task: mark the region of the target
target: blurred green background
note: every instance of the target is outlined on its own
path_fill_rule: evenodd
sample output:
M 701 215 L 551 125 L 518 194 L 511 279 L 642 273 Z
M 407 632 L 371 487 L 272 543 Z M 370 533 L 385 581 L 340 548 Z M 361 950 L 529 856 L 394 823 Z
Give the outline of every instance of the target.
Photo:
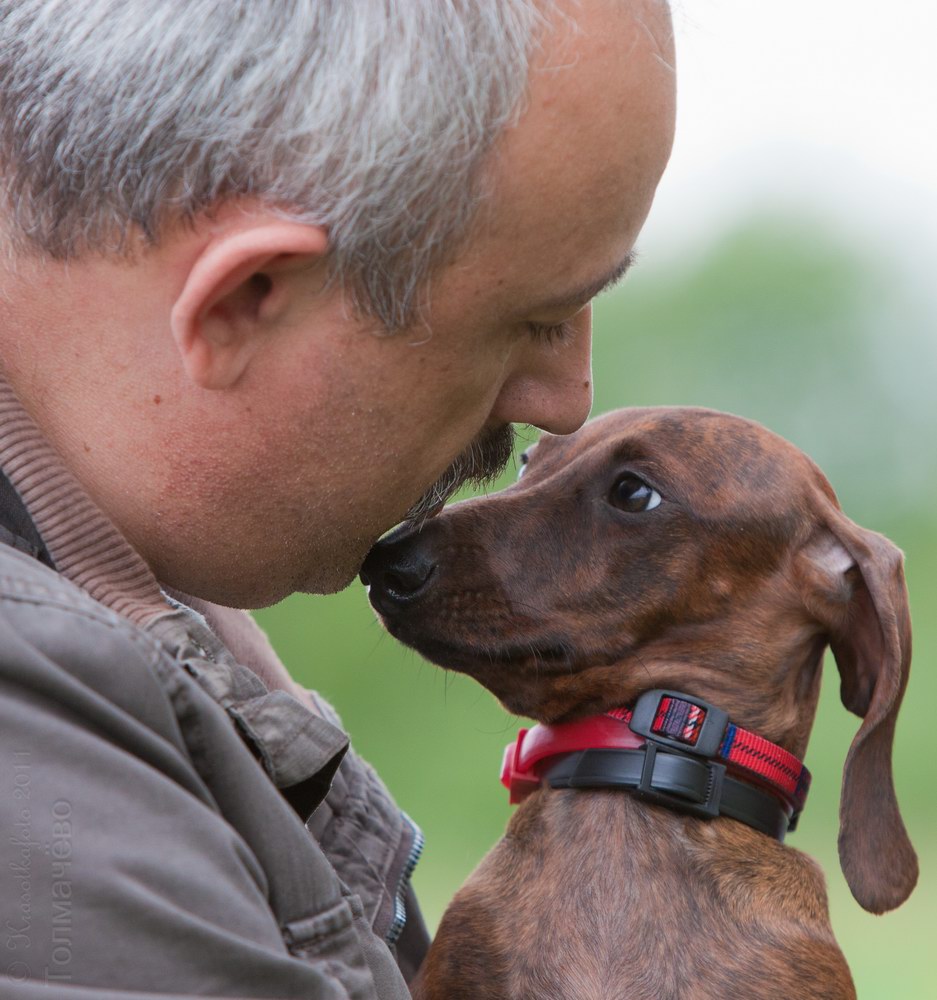
M 929 758 L 937 758 L 934 724 L 937 678 L 930 665 L 937 650 L 937 518 L 934 514 L 937 344 L 937 300 L 931 287 L 915 283 L 907 268 L 880 258 L 872 241 L 833 231 L 830 222 L 753 214 L 677 258 L 642 262 L 623 287 L 597 302 L 595 318 L 595 414 L 624 405 L 695 404 L 715 407 L 759 420 L 809 453 L 831 478 L 846 512 L 857 522 L 886 534 L 905 550 L 915 632 L 913 673 L 898 727 L 894 760 L 899 801 L 921 861 L 921 882 L 908 903 L 892 914 L 874 918 L 855 904 L 840 873 L 836 851 L 837 809 L 842 761 L 859 723 L 838 702 L 838 680 L 832 660 L 826 664 L 822 703 L 807 759 L 815 779 L 808 807 L 790 843 L 819 859 L 827 875 L 834 929 L 853 971 L 860 997 L 932 998 L 937 907 L 937 795 Z M 497 776 L 503 748 L 521 724 L 473 682 L 441 671 L 391 640 L 376 622 L 360 585 L 332 598 L 296 597 L 256 615 L 294 676 L 323 693 L 337 707 L 358 751 L 376 766 L 402 806 L 425 830 L 428 846 L 414 878 L 428 921 L 434 927 L 451 895 L 502 831 L 510 810 Z M 522 431 L 519 439 L 534 440 L 536 432 Z

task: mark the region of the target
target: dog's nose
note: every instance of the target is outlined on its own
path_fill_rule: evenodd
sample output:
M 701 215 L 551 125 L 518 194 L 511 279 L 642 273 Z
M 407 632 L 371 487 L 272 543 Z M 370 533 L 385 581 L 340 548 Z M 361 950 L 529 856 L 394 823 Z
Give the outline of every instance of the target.
M 408 535 L 403 538 L 392 535 L 374 546 L 366 558 L 360 573 L 360 579 L 369 589 L 369 599 L 377 611 L 383 615 L 390 615 L 401 611 L 426 592 L 434 575 L 436 565 L 426 545 L 422 544 L 418 536 Z

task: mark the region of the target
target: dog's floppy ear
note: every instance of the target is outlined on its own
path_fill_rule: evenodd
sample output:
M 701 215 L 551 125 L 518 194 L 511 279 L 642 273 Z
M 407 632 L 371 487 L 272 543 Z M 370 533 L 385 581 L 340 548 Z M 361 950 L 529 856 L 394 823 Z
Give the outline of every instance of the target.
M 917 858 L 900 815 L 893 784 L 891 756 L 896 719 L 909 674 L 911 654 L 911 628 L 902 552 L 882 535 L 860 528 L 827 500 L 825 524 L 799 554 L 808 579 L 806 601 L 809 611 L 825 626 L 841 678 L 841 698 L 846 707 L 864 720 L 849 750 L 844 767 L 840 812 L 839 856 L 844 875 L 856 900 L 867 910 L 879 914 L 899 906 L 914 888 L 918 875 Z

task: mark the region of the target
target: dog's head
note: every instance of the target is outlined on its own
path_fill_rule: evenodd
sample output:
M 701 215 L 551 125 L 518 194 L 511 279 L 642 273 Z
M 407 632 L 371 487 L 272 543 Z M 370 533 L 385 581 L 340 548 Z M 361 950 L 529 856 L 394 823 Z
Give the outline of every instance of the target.
M 497 495 L 454 505 L 420 527 L 404 526 L 375 547 L 362 569 L 372 603 L 391 633 L 438 664 L 470 674 L 491 690 L 510 710 L 548 722 L 569 719 L 629 703 L 650 687 L 678 689 L 720 705 L 737 722 L 803 756 L 815 712 L 823 651 L 831 645 L 841 675 L 843 703 L 864 720 L 845 763 L 839 851 L 848 881 L 861 905 L 878 913 L 902 902 L 916 882 L 916 860 L 897 810 L 891 775 L 891 748 L 897 711 L 908 679 L 911 633 L 901 554 L 886 538 L 857 526 L 842 513 L 827 479 L 802 452 L 754 422 L 700 408 L 624 409 L 594 420 L 570 437 L 546 436 L 526 454 L 520 481 Z

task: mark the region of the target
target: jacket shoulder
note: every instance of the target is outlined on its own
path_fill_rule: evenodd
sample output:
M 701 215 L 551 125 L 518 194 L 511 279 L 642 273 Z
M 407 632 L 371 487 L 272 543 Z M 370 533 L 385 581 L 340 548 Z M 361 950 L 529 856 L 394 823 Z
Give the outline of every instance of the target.
M 151 636 L 99 603 L 75 585 L 35 559 L 8 546 L 0 544 L 0 670 L 26 684 L 54 674 L 70 681 L 165 735 L 176 729 L 173 710 L 160 676 L 170 668 L 165 651 Z

